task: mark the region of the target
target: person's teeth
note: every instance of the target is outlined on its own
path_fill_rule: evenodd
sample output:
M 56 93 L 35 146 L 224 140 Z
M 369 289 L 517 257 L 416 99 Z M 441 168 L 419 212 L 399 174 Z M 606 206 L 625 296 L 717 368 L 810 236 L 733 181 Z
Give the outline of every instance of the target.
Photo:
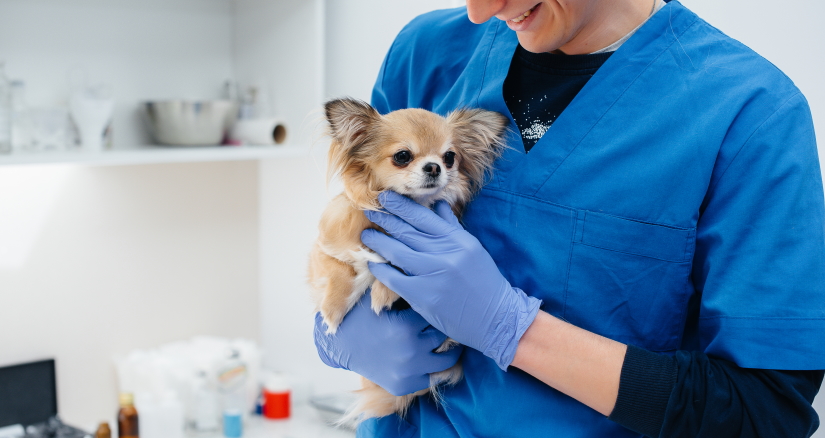
M 512 21 L 517 23 L 522 21 L 528 17 L 531 14 L 532 10 L 533 9 L 530 9 L 520 16 L 516 18 L 512 19 Z

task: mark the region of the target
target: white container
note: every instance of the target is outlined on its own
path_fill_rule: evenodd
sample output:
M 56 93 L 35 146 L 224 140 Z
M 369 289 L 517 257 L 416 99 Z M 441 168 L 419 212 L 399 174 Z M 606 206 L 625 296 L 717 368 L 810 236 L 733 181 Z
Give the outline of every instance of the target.
M 19 152 L 31 149 L 31 130 L 32 128 L 25 97 L 25 82 L 16 80 L 11 82 L 11 96 L 12 118 L 11 132 L 12 152 Z
M 220 407 L 221 403 L 219 395 L 216 389 L 210 385 L 209 381 L 205 373 L 200 373 L 193 393 L 192 414 L 192 429 L 196 432 L 213 432 L 219 430 L 221 411 Z
M 183 405 L 173 392 L 167 392 L 158 397 L 147 394 L 137 394 L 135 406 L 138 412 L 139 429 L 141 438 L 184 438 L 185 424 Z
M 99 152 L 103 150 L 104 140 L 105 133 L 111 122 L 114 108 L 114 100 L 110 98 L 106 98 L 98 97 L 91 93 L 85 92 L 81 92 L 73 95 L 70 101 L 70 112 L 80 134 L 81 144 L 82 150 L 92 152 Z
M 0 154 L 11 153 L 12 149 L 12 129 L 11 131 L 12 119 L 11 85 L 9 80 L 5 73 L 5 68 L 4 63 L 0 62 Z

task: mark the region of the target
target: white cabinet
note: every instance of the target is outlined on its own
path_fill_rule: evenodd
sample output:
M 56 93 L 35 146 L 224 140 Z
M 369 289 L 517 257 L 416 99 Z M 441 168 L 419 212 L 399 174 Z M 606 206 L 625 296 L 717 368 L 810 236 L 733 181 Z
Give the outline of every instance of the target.
M 244 88 L 254 86 L 259 90 L 260 106 L 270 114 L 284 120 L 288 130 L 287 144 L 307 146 L 313 137 L 311 121 L 323 98 L 323 0 L 293 1 L 279 0 L 101 0 L 4 0 L 0 5 L 0 60 L 5 60 L 9 77 L 25 81 L 27 105 L 32 108 L 66 107 L 70 89 L 80 84 L 107 84 L 116 99 L 113 127 L 113 150 L 144 149 L 153 143 L 141 117 L 140 102 L 147 100 L 176 99 L 214 99 L 220 97 L 226 80 L 236 81 Z M 99 164 L 130 163 L 129 158 L 141 155 L 105 154 L 98 156 L 62 154 L 50 156 L 40 154 L 26 157 L 0 156 L 0 164 L 65 161 Z M 196 161 L 214 159 L 224 152 L 182 151 L 175 153 L 149 153 L 149 162 L 184 160 Z M 261 158 L 291 154 L 252 148 L 241 152 L 225 152 L 226 159 Z

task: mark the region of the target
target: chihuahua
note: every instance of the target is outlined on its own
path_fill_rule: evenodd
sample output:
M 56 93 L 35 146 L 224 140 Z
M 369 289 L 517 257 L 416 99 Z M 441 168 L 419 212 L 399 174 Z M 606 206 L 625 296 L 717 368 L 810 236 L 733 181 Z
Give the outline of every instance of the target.
M 324 109 L 331 143 L 328 155 L 328 181 L 339 175 L 345 191 L 332 200 L 322 215 L 319 227 L 319 236 L 310 254 L 309 279 L 314 302 L 328 328 L 327 333 L 334 334 L 346 314 L 371 286 L 371 309 L 377 313 L 391 308 L 399 296 L 374 278 L 368 268 L 368 261 L 387 263 L 384 259 L 364 246 L 360 240 L 361 232 L 368 228 L 381 229 L 366 218 L 363 210 L 379 210 L 378 194 L 385 190 L 393 190 L 429 208 L 439 200 L 447 201 L 458 217 L 492 170 L 493 163 L 504 147 L 504 136 L 508 119 L 499 113 L 477 109 L 459 109 L 444 117 L 422 109 L 401 109 L 382 116 L 369 104 L 355 99 L 343 98 L 327 102 Z M 403 415 L 414 398 L 430 391 L 437 397 L 436 385 L 453 384 L 463 377 L 460 363 L 447 370 L 430 375 L 430 388 L 405 396 L 394 396 L 363 377 L 358 401 L 346 418 L 358 420 L 398 413 Z M 449 339 L 435 351 L 445 351 L 456 344 Z

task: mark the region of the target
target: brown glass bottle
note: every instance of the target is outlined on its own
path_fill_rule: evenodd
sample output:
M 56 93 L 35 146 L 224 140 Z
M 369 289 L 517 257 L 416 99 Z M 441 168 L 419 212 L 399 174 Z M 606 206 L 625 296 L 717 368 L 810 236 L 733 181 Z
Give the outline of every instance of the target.
M 111 438 L 111 430 L 110 430 L 108 422 L 101 422 L 94 436 L 96 438 Z
M 118 438 L 139 438 L 138 421 L 138 414 L 133 403 L 133 395 L 130 393 L 121 393 L 119 399 L 120 405 L 120 409 L 118 413 Z

